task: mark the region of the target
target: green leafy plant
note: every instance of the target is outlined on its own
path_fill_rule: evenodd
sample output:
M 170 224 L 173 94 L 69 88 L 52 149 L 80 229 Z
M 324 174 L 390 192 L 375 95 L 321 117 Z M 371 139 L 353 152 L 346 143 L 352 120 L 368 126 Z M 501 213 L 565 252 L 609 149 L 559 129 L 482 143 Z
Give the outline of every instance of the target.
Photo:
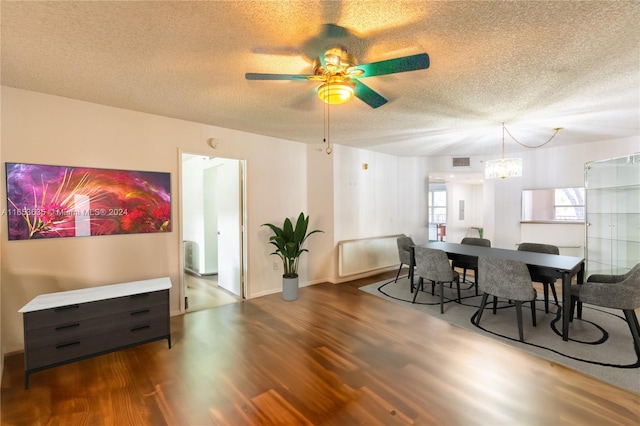
M 309 216 L 306 216 L 301 212 L 297 219 L 296 224 L 294 229 L 292 221 L 288 218 L 285 219 L 281 228 L 273 224 L 267 223 L 262 225 L 270 228 L 274 233 L 269 240 L 272 245 L 277 249 L 271 254 L 276 255 L 282 259 L 284 272 L 283 276 L 287 278 L 293 278 L 298 276 L 298 267 L 300 256 L 309 250 L 302 248 L 302 247 L 308 237 L 315 233 L 324 232 L 320 230 L 315 230 L 307 232 L 309 220 Z

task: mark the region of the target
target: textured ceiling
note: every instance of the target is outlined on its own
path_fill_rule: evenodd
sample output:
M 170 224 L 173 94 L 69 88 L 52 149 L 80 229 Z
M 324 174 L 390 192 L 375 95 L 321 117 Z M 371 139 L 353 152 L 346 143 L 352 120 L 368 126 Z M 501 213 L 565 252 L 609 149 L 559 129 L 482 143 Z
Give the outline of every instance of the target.
M 638 136 L 640 132 L 640 1 L 344 1 L 267 1 L 133 2 L 122 1 L 54 2 L 2 1 L 1 53 L 3 85 L 308 143 L 323 143 L 325 109 L 314 93 L 315 83 L 308 81 L 246 81 L 245 72 L 311 74 L 311 55 L 327 43 L 340 42 L 363 64 L 427 51 L 431 61 L 430 69 L 362 79 L 390 102 L 374 110 L 356 98 L 344 105 L 330 107 L 331 142 L 399 155 L 479 155 L 500 153 L 502 121 L 522 143 L 535 145 L 547 140 L 556 126 L 564 128 L 548 147 Z M 338 40 L 325 40 L 320 35 L 324 23 L 334 23 L 352 31 Z M 523 149 L 507 138 L 506 152 Z

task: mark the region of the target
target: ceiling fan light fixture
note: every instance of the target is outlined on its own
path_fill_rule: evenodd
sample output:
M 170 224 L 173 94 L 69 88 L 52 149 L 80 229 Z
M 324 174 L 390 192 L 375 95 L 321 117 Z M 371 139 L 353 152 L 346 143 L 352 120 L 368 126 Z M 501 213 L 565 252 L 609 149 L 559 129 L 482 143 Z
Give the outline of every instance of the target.
M 346 103 L 354 96 L 354 90 L 355 84 L 345 81 L 342 76 L 332 76 L 327 81 L 318 88 L 318 96 L 324 103 L 335 105 Z

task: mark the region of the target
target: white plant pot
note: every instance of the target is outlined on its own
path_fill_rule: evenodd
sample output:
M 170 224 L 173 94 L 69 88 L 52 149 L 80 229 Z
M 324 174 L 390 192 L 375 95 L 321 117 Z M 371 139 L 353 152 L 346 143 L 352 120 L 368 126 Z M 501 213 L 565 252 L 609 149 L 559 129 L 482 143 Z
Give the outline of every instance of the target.
M 289 278 L 283 276 L 283 299 L 287 301 L 292 301 L 297 300 L 298 296 L 298 277 Z

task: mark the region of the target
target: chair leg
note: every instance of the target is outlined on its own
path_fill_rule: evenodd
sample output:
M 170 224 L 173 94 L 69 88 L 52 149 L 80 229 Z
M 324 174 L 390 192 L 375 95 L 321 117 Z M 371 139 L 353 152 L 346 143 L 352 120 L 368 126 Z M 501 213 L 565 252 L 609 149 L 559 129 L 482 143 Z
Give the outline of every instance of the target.
M 634 310 L 623 310 L 626 319 L 632 335 L 634 343 L 634 347 L 637 355 L 640 359 L 640 325 L 636 314 Z
M 410 285 L 410 290 L 412 294 L 413 292 L 415 287 L 417 289 L 415 285 L 414 287 L 414 281 L 415 265 L 415 261 L 413 268 L 411 264 L 408 265 L 409 267 L 408 277 Z
M 457 285 L 457 303 L 461 303 L 461 296 L 460 285 L 460 281 L 459 276 L 456 281 Z
M 477 297 L 479 293 L 478 292 L 478 274 L 477 270 L 478 269 L 474 270 L 474 280 L 475 290 L 475 294 Z
M 532 323 L 534 327 L 537 326 L 536 315 L 536 300 L 535 298 L 531 301 L 532 319 Z
M 559 303 L 556 291 L 555 284 L 556 283 L 550 283 L 550 285 L 554 299 L 555 304 L 558 305 Z
M 412 303 L 416 303 L 415 302 L 419 289 L 422 288 L 423 290 L 423 278 L 421 277 L 420 276 L 419 281 L 415 289 L 414 297 L 413 298 Z
M 544 301 L 545 313 L 548 313 L 549 311 L 549 284 L 545 282 L 543 285 Z
M 495 296 L 493 296 L 493 314 L 495 315 L 497 311 L 497 299 L 499 299 Z
M 435 281 L 431 281 L 431 287 L 432 287 L 431 291 L 431 295 L 434 296 L 435 292 Z
M 583 304 L 579 299 L 577 302 L 577 317 L 578 319 L 582 319 L 582 308 Z
M 403 263 L 400 263 L 400 267 L 399 268 L 394 282 L 397 282 L 398 279 L 402 269 Z
M 442 315 L 444 313 L 443 306 L 444 299 L 443 295 L 444 291 L 444 282 L 439 282 L 440 292 L 440 309 Z
M 488 298 L 488 293 L 484 293 L 482 296 L 481 302 L 477 314 L 475 325 L 479 325 L 480 319 L 485 308 L 486 302 Z
M 571 296 L 570 301 L 570 312 L 569 321 L 572 322 L 574 317 L 576 303 L 578 302 L 577 298 L 575 296 Z
M 522 302 L 520 301 L 515 301 L 516 314 L 517 318 L 518 328 L 519 334 L 519 338 L 521 342 L 524 342 L 523 330 L 522 309 Z

